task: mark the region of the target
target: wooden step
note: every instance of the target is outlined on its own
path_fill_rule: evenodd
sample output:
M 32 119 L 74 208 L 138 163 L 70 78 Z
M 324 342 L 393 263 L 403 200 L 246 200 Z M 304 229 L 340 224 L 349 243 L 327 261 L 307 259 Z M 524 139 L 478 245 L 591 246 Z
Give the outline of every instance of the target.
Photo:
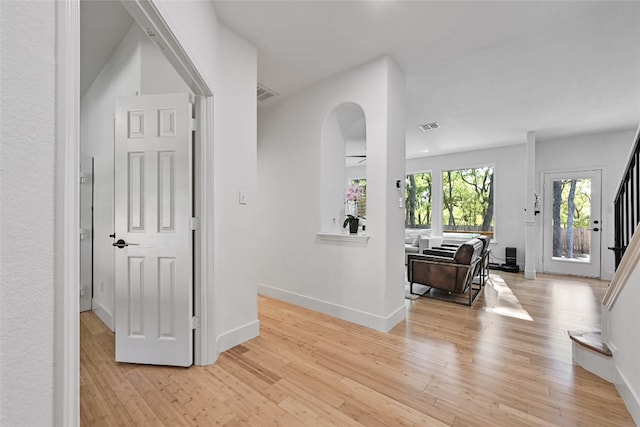
M 610 357 L 612 356 L 612 353 L 606 344 L 602 342 L 602 338 L 601 331 L 595 330 L 589 331 L 568 331 L 569 337 L 575 342 L 583 346 L 601 354 Z

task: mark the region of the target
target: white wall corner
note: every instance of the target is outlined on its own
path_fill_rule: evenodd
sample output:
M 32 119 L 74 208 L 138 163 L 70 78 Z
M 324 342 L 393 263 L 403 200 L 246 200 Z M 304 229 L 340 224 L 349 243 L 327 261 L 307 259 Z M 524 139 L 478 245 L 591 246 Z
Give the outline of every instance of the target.
M 626 406 L 636 425 L 640 425 L 640 399 L 638 393 L 633 388 L 628 380 L 616 365 L 614 383 Z M 615 354 L 614 359 L 615 361 Z
M 108 328 L 113 332 L 115 331 L 114 326 L 113 316 L 111 312 L 104 307 L 98 300 L 92 298 L 92 303 L 93 311 Z
M 403 300 L 403 304 L 391 313 L 391 314 L 384 318 L 386 322 L 385 321 L 384 329 L 378 329 L 384 332 L 388 332 L 395 327 L 395 326 L 406 318 L 406 307 Z
M 216 349 L 219 354 L 227 350 L 243 343 L 249 340 L 259 336 L 260 330 L 260 324 L 259 320 L 255 320 L 237 328 L 228 331 L 217 337 Z

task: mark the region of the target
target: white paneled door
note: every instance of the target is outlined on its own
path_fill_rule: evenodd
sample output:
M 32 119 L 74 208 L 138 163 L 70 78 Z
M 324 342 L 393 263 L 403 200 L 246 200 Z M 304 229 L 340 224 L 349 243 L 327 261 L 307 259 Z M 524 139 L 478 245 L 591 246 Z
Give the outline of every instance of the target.
M 165 94 L 118 98 L 116 108 L 115 175 L 115 313 L 116 361 L 160 365 L 187 366 L 192 365 L 193 351 L 192 314 L 193 306 L 192 233 L 191 229 L 192 207 L 192 105 L 188 94 Z

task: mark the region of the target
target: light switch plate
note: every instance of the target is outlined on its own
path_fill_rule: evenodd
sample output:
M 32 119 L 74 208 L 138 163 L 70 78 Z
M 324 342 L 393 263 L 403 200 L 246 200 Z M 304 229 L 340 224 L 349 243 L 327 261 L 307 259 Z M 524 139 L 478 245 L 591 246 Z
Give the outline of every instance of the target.
M 239 204 L 244 205 L 248 204 L 247 203 L 247 199 L 246 194 L 244 191 L 239 191 Z

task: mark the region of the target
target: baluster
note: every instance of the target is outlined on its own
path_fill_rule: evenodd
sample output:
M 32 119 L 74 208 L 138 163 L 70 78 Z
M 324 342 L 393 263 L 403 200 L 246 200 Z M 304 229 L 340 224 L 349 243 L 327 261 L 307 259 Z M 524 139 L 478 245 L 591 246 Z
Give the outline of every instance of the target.
M 640 151 L 636 148 L 634 155 L 634 174 L 636 185 L 636 189 L 640 190 Z M 636 229 L 637 225 L 640 220 L 640 194 L 636 194 L 636 204 L 634 208 L 636 213 L 635 218 Z
M 636 166 L 635 155 L 630 160 L 630 166 L 628 182 L 629 205 L 627 208 L 627 220 L 629 224 L 629 233 L 627 243 L 629 242 L 633 233 L 635 229 L 636 225 L 634 221 L 634 217 L 633 212 L 635 208 L 635 196 L 634 192 L 635 188 L 635 174 Z
M 640 224 L 640 137 L 635 142 L 632 154 L 631 154 L 621 182 L 618 189 L 614 203 L 614 245 L 613 249 L 615 253 L 615 268 L 617 269 L 627 247 L 634 233 Z

